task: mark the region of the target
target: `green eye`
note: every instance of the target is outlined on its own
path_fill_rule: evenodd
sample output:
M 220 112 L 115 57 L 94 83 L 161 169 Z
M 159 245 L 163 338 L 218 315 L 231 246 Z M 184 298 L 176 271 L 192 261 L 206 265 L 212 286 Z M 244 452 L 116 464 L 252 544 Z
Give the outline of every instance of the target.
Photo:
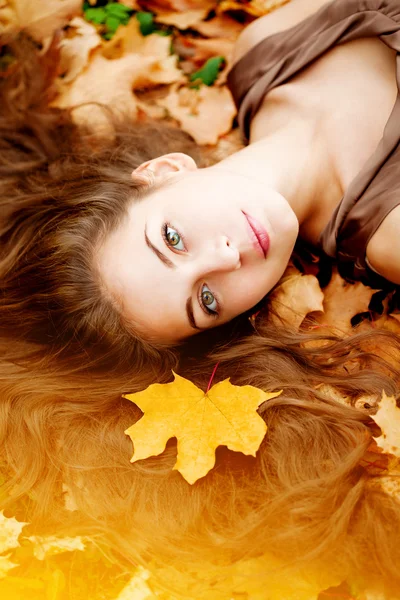
M 180 235 L 177 231 L 172 228 L 166 225 L 165 230 L 165 237 L 167 244 L 175 249 L 180 250 L 185 250 L 185 245 L 184 247 L 183 241 Z
M 218 314 L 218 304 L 216 299 L 214 295 L 209 288 L 203 284 L 201 294 L 201 301 L 206 311 L 211 314 Z

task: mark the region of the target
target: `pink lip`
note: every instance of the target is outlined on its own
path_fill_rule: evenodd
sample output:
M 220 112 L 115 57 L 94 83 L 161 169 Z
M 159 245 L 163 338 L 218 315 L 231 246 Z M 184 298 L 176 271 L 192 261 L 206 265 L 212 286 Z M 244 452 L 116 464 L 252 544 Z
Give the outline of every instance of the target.
M 253 244 L 256 248 L 259 253 L 262 253 L 265 259 L 269 251 L 270 242 L 269 235 L 264 227 L 255 219 L 249 215 L 242 211 L 250 227 L 251 231 L 251 237 Z

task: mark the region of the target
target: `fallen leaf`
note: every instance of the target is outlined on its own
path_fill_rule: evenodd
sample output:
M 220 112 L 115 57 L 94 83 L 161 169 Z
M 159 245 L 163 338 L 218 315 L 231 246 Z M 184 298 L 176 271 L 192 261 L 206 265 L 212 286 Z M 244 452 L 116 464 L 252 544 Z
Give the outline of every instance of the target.
M 139 566 L 132 578 L 129 582 L 123 589 L 116 599 L 117 600 L 155 600 L 156 598 L 146 582 L 150 579 L 151 573 L 147 570 L 140 566 Z
M 328 286 L 324 290 L 324 300 L 323 305 L 324 315 L 317 317 L 317 321 L 321 324 L 326 325 L 343 333 L 347 333 L 352 330 L 351 319 L 357 314 L 368 311 L 368 306 L 372 296 L 377 291 L 359 282 L 352 284 L 347 282 L 335 271 Z
M 244 3 L 239 0 L 222 0 L 218 5 L 217 12 L 234 11 L 243 11 L 254 17 L 259 17 L 269 13 L 290 1 L 288 0 L 252 0 Z
M 236 20 L 225 14 L 220 14 L 207 21 L 203 21 L 192 26 L 192 28 L 204 36 L 211 38 L 226 38 L 234 41 L 243 29 L 244 25 L 240 23 Z
M 210 164 L 214 164 L 236 152 L 244 148 L 243 139 L 239 128 L 235 128 L 228 133 L 219 138 L 217 145 L 212 147 L 204 148 L 203 155 L 204 159 Z
M 87 65 L 89 61 L 89 57 L 92 50 L 101 44 L 101 39 L 94 26 L 88 23 L 80 17 L 74 17 L 69 24 L 75 35 L 62 39 L 60 43 L 60 69 L 63 76 L 63 83 L 67 83 L 73 81 Z
M 41 536 L 28 536 L 27 538 L 34 545 L 33 552 L 34 556 L 39 560 L 43 560 L 49 556 L 66 552 L 78 550 L 82 551 L 86 548 L 80 536 L 74 537 Z
M 129 8 L 133 10 L 140 10 L 140 7 L 137 0 L 118 0 L 119 2 L 120 3 Z M 95 4 L 97 0 L 94 0 L 93 4 L 94 3 Z
M 216 144 L 220 136 L 226 133 L 231 129 L 233 120 L 236 114 L 236 109 L 230 93 L 226 87 L 214 87 L 202 86 L 199 90 L 182 87 L 177 91 L 173 91 L 164 99 L 159 100 L 158 104 L 166 108 L 172 117 L 180 123 L 182 129 L 189 133 L 199 145 Z
M 73 110 L 73 117 L 76 122 L 88 125 L 107 135 L 110 130 L 106 112 L 98 104 L 110 107 L 114 113 L 123 114 L 134 121 L 137 116 L 137 106 L 135 97 L 132 91 L 137 88 L 171 82 L 181 78 L 182 74 L 176 66 L 177 56 L 170 56 L 160 59 L 161 55 L 165 56 L 165 37 L 158 40 L 150 40 L 145 50 L 145 54 L 129 53 L 115 60 L 109 60 L 102 56 L 100 51 L 96 51 L 87 68 L 69 84 L 65 85 L 61 84 L 59 88 L 59 94 L 52 105 L 62 108 L 71 107 L 79 107 Z
M 169 11 L 163 12 L 157 12 L 156 21 L 163 24 L 174 26 L 181 30 L 185 30 L 199 24 L 208 15 L 210 8 L 207 7 L 197 9 L 187 10 L 183 12 L 173 12 Z
M 227 76 L 232 64 L 233 48 L 234 44 L 232 40 L 222 38 L 206 39 L 198 39 L 192 38 L 190 41 L 194 50 L 194 54 L 189 60 L 197 66 L 204 64 L 207 61 L 219 57 L 223 57 L 224 61 L 223 69 L 219 73 L 214 85 L 221 85 L 226 83 Z
M 113 112 L 121 113 L 134 120 L 137 114 L 137 106 L 132 90 L 133 86 L 147 66 L 149 67 L 152 62 L 150 58 L 145 59 L 137 54 L 130 54 L 115 60 L 108 60 L 98 53 L 92 58 L 87 69 L 69 85 L 61 87 L 59 95 L 52 105 L 60 108 L 77 107 L 73 112 L 75 122 L 93 127 L 105 134 L 109 131 L 109 124 L 106 111 L 95 104 L 100 104 L 112 107 Z M 86 106 L 79 106 L 86 103 Z
M 0 511 L 0 554 L 14 548 L 18 547 L 20 545 L 18 539 L 22 529 L 27 523 L 17 521 L 14 517 L 9 518 L 5 516 L 3 511 Z
M 225 445 L 231 450 L 254 456 L 266 432 L 265 422 L 255 411 L 265 400 L 278 396 L 280 392 L 268 393 L 251 386 L 234 386 L 227 380 L 218 383 L 205 393 L 189 381 L 174 373 L 175 381 L 168 384 L 154 384 L 140 392 L 123 396 L 133 402 L 144 412 L 144 416 L 124 432 L 130 437 L 134 445 L 134 453 L 131 462 L 162 454 L 169 439 L 176 437 L 178 441 L 177 447 L 178 455 L 174 469 L 178 470 L 188 482 L 192 484 L 211 470 L 215 463 L 215 449 L 220 445 Z
M 280 324 L 284 323 L 298 329 L 306 316 L 312 312 L 319 311 L 323 311 L 323 301 L 324 295 L 320 288 L 317 278 L 312 275 L 303 275 L 299 273 L 291 276 L 285 280 L 270 294 L 271 321 Z
M 395 397 L 387 397 L 384 391 L 381 400 L 379 404 L 379 408 L 376 414 L 372 416 L 373 420 L 378 424 L 382 431 L 382 435 L 375 438 L 377 445 L 385 452 L 400 458 L 400 410 L 397 406 Z
M 156 13 L 168 11 L 175 12 L 182 12 L 197 9 L 206 9 L 210 10 L 217 4 L 217 0 L 141 0 L 140 4 L 145 9 Z
M 20 565 L 16 564 L 9 560 L 9 555 L 6 556 L 0 556 L 0 579 L 1 579 L 7 576 L 8 571 Z
M 18 26 L 18 21 L 17 16 L 15 12 L 11 6 L 8 0 L 0 0 L 0 35 L 3 35 L 7 33 L 12 32 L 16 30 Z
M 54 32 L 58 29 L 62 28 L 71 18 L 82 13 L 82 0 L 10 0 L 10 4 L 15 13 L 17 23 L 19 28 L 24 30 L 32 36 L 36 41 L 41 42 L 53 36 Z
M 194 564 L 176 563 L 161 566 L 153 562 L 149 566 L 152 576 L 148 579 L 150 588 L 155 592 L 155 598 L 166 589 L 172 593 L 164 599 L 195 600 L 317 600 L 320 591 L 328 587 L 338 585 L 343 579 L 343 573 L 336 572 L 334 568 L 318 568 L 313 567 L 303 568 L 287 568 L 271 553 L 252 558 L 239 560 L 230 564 L 218 564 L 218 558 L 212 564 L 200 560 Z

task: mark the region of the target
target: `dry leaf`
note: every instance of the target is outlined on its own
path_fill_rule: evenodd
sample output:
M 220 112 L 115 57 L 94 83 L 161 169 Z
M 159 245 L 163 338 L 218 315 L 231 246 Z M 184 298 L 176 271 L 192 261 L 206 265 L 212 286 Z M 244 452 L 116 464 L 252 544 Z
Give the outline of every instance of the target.
M 158 101 L 159 105 L 165 107 L 169 112 L 180 124 L 182 129 L 189 133 L 199 145 L 216 144 L 219 136 L 228 132 L 232 126 L 233 119 L 236 114 L 236 109 L 230 93 L 226 87 L 213 87 L 203 86 L 198 90 L 194 89 L 182 88 L 178 91 L 174 91 L 166 98 Z
M 144 412 L 144 416 L 124 433 L 130 436 L 134 445 L 134 453 L 131 462 L 162 454 L 169 439 L 176 437 L 178 454 L 174 469 L 179 470 L 185 479 L 191 484 L 207 474 L 215 465 L 215 449 L 220 445 L 225 445 L 231 450 L 254 456 L 266 432 L 266 426 L 263 420 L 255 411 L 265 400 L 278 396 L 280 392 L 268 393 L 251 386 L 233 386 L 228 380 L 218 383 L 205 393 L 189 381 L 174 373 L 175 379 L 171 384 L 152 384 L 144 391 L 124 396 L 133 402 Z
M 156 21 L 166 25 L 171 25 L 176 27 L 181 30 L 187 29 L 199 24 L 202 20 L 206 18 L 209 12 L 209 6 L 204 8 L 194 9 L 181 12 L 159 12 L 156 16 Z
M 156 598 L 146 582 L 150 579 L 151 573 L 147 570 L 140 566 L 139 566 L 132 578 L 115 600 L 155 600 Z
M 87 65 L 89 61 L 89 57 L 92 50 L 101 44 L 101 39 L 96 30 L 95 27 L 80 17 L 74 17 L 69 24 L 69 27 L 73 29 L 74 35 L 63 39 L 60 43 L 60 69 L 63 76 L 63 83 L 68 83 L 75 79 Z
M 250 2 L 243 3 L 239 0 L 222 0 L 218 5 L 217 12 L 234 11 L 244 11 L 254 17 L 260 17 L 286 4 L 290 0 L 250 0 Z
M 217 0 L 141 0 L 140 3 L 142 8 L 156 13 L 168 11 L 173 12 L 182 12 L 192 10 L 206 9 L 210 10 L 217 4 Z
M 17 16 L 15 12 L 11 6 L 8 0 L 0 0 L 0 35 L 3 35 L 9 32 L 15 31 L 18 27 L 18 23 Z
M 134 120 L 137 113 L 137 108 L 132 88 L 142 73 L 153 61 L 149 58 L 144 58 L 137 54 L 129 54 L 119 59 L 109 61 L 98 53 L 92 59 L 87 69 L 68 86 L 62 87 L 59 95 L 52 105 L 62 108 L 78 106 L 73 112 L 74 120 L 78 123 L 83 123 L 106 133 L 109 127 L 108 119 L 104 110 L 94 104 L 90 104 L 87 106 L 79 106 L 84 103 L 98 103 L 110 106 L 115 113 L 121 113 Z
M 351 319 L 357 314 L 368 311 L 368 306 L 372 296 L 377 291 L 359 282 L 352 284 L 347 282 L 335 271 L 328 286 L 324 290 L 324 315 L 317 317 L 318 322 L 338 330 L 343 333 L 351 332 Z
M 270 296 L 271 314 L 271 321 L 280 324 L 286 324 L 298 329 L 306 316 L 312 312 L 319 311 L 323 311 L 323 295 L 316 277 L 312 275 L 303 275 L 299 273 L 289 277 L 272 292 Z
M 397 406 L 395 397 L 387 397 L 384 391 L 376 415 L 372 415 L 373 420 L 378 424 L 382 431 L 382 435 L 376 438 L 375 439 L 378 446 L 385 452 L 400 458 L 400 410 Z
M 20 545 L 18 539 L 22 529 L 27 523 L 17 521 L 14 517 L 9 518 L 5 517 L 3 511 L 0 511 L 0 553 L 4 553 L 17 547 Z M 6 577 L 8 571 L 13 568 L 19 566 L 8 559 L 11 554 L 0 556 L 0 579 Z
M 85 546 L 80 536 L 74 537 L 41 536 L 30 536 L 26 538 L 34 544 L 33 553 L 38 560 L 43 560 L 49 556 L 75 550 L 84 550 Z
M 154 598 L 158 598 L 158 592 L 164 598 L 163 592 L 166 588 L 171 594 L 166 596 L 164 600 L 233 600 L 317 600 L 320 591 L 328 587 L 338 585 L 343 579 L 343 573 L 335 572 L 334 568 L 285 568 L 273 554 L 264 554 L 255 558 L 245 559 L 229 564 L 218 564 L 218 558 L 214 559 L 213 563 L 198 562 L 194 564 L 174 563 L 160 566 L 151 562 L 151 576 L 149 580 L 149 587 L 155 591 Z
M 14 548 L 18 547 L 20 545 L 18 539 L 22 529 L 27 523 L 17 521 L 14 517 L 8 518 L 4 515 L 3 511 L 0 511 L 0 554 Z
M 137 0 L 117 0 L 119 3 L 124 5 L 129 8 L 133 10 L 141 10 L 141 8 L 139 5 Z M 93 0 L 91 1 L 95 4 L 97 0 Z
M 10 5 L 14 10 L 18 27 L 26 31 L 37 41 L 41 42 L 53 36 L 54 32 L 58 29 L 63 27 L 71 18 L 82 13 L 82 0 L 10 0 Z
M 207 21 L 203 21 L 191 27 L 203 36 L 211 38 L 225 38 L 235 40 L 243 29 L 245 27 L 240 23 L 226 14 L 220 14 Z
M 5 556 L 0 556 L 0 579 L 2 579 L 6 577 L 9 570 L 19 566 L 20 565 L 16 564 L 9 560 L 9 558 L 10 554 Z

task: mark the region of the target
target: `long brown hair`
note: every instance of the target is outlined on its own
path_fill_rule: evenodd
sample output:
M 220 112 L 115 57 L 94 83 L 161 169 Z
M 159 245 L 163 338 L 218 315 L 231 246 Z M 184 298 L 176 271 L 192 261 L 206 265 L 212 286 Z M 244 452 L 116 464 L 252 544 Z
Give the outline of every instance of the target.
M 186 135 L 175 128 L 152 124 L 115 124 L 115 137 L 106 143 L 74 125 L 69 112 L 48 109 L 47 102 L 52 73 L 49 58 L 38 58 L 26 39 L 11 47 L 19 62 L 1 82 L 0 197 L 0 439 L 7 480 L 5 506 L 30 493 L 27 517 L 40 529 L 62 530 L 64 525 L 102 534 L 126 561 L 145 563 L 154 554 L 198 560 L 214 555 L 234 559 L 272 550 L 285 561 L 327 560 L 396 589 L 400 584 L 400 515 L 398 502 L 370 483 L 372 476 L 362 462 L 374 432 L 369 414 L 371 407 L 344 406 L 317 391 L 321 383 L 333 384 L 355 402 L 364 393 L 376 399 L 383 391 L 396 395 L 399 375 L 391 359 L 400 348 L 397 336 L 383 332 L 356 334 L 346 339 L 288 331 L 261 320 L 255 332 L 247 319 L 239 318 L 223 327 L 191 339 L 180 348 L 160 348 L 141 340 L 102 291 L 91 264 L 97 241 L 120 222 L 131 199 L 145 197 L 147 189 L 131 179 L 132 168 L 157 155 L 178 149 L 198 157 L 198 151 Z M 217 360 L 219 380 L 229 376 L 234 384 L 251 384 L 267 390 L 283 389 L 282 395 L 263 404 L 259 410 L 269 431 L 255 459 L 218 448 L 217 467 L 204 479 L 190 487 L 173 468 L 177 445 L 171 440 L 162 456 L 130 465 L 132 447 L 123 431 L 141 417 L 140 409 L 120 396 L 125 392 L 138 390 L 155 381 L 169 381 L 172 367 L 204 388 Z M 372 343 L 385 346 L 388 362 L 366 350 Z M 78 510 L 66 512 L 62 494 L 68 488 Z

